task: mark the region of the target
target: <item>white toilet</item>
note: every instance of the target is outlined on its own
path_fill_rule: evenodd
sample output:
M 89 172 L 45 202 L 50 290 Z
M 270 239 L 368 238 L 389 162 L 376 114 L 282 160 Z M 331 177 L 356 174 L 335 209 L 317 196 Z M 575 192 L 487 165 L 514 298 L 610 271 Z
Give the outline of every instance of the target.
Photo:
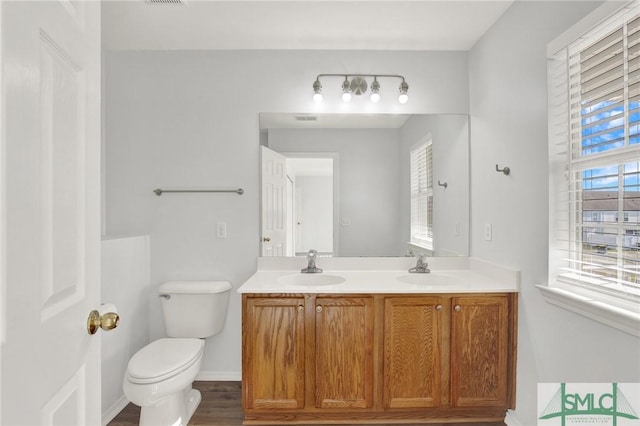
M 224 328 L 231 284 L 225 281 L 170 281 L 162 284 L 159 288 L 167 336 L 151 343 L 140 350 L 130 359 L 124 379 L 123 387 L 126 397 L 135 404 L 141 406 L 140 425 L 167 426 L 186 425 L 201 401 L 201 393 L 192 387 L 192 383 L 200 369 L 205 345 L 205 338 L 219 333 Z

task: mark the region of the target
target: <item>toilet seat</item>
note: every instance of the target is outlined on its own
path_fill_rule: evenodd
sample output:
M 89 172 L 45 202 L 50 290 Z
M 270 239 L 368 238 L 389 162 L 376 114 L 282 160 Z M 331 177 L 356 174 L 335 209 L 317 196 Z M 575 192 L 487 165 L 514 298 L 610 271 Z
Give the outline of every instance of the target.
M 177 375 L 186 370 L 199 360 L 203 352 L 205 340 L 194 338 L 162 338 L 151 343 L 140 350 L 132 357 L 128 364 L 127 375 L 130 382 L 140 384 L 150 384 L 160 382 Z

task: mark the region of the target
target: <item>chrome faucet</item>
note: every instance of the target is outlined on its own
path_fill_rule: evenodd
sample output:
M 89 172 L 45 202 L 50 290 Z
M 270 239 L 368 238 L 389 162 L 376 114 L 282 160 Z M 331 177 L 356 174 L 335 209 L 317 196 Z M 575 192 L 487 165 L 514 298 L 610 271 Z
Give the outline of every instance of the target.
M 324 271 L 321 269 L 316 267 L 317 250 L 310 249 L 307 255 L 308 265 L 307 267 L 301 270 L 301 273 L 321 273 Z
M 412 250 L 408 250 L 408 254 L 412 256 L 416 256 L 417 259 L 416 266 L 408 270 L 409 273 L 430 273 L 430 269 L 428 269 L 428 264 L 426 261 L 426 254 L 417 254 Z

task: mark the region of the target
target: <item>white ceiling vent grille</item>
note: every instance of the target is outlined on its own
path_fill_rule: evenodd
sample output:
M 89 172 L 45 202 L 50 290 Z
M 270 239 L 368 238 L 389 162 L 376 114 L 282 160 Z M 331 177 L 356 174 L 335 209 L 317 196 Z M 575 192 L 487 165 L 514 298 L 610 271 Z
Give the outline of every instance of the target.
M 314 122 L 318 120 L 317 116 L 295 116 L 295 120 L 301 122 Z
M 185 5 L 187 0 L 144 0 L 146 4 L 155 5 Z

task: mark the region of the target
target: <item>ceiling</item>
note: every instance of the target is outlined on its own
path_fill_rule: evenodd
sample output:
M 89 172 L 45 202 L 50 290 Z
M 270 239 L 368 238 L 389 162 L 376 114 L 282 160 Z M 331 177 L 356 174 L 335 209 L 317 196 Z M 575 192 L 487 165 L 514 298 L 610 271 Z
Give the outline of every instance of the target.
M 469 50 L 474 44 L 503 13 L 514 0 L 483 1 L 479 0 L 348 1 L 344 0 L 248 1 L 183 0 L 183 4 L 171 4 L 181 0 L 105 0 L 102 7 L 104 47 L 109 50 L 277 49 L 376 50 Z

